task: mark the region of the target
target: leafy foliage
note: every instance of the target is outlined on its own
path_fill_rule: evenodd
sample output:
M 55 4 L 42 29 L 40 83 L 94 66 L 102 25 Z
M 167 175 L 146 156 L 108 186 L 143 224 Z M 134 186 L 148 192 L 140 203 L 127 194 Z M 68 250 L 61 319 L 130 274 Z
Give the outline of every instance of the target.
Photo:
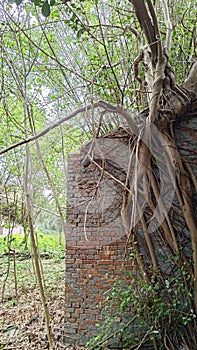
M 64 255 L 64 243 L 60 244 L 57 236 L 53 235 L 48 235 L 44 233 L 38 231 L 37 236 L 38 244 L 40 252 L 48 252 L 52 254 L 55 254 L 58 250 L 61 254 L 62 250 Z M 8 240 L 9 242 L 11 251 L 12 250 L 18 252 L 22 251 L 25 244 L 24 240 L 24 236 L 20 234 L 15 234 L 10 237 L 6 236 L 0 237 L 0 254 L 2 254 L 6 252 L 8 252 Z M 31 238 L 27 237 L 27 252 L 30 252 L 30 239 Z
M 196 326 L 195 312 L 193 308 L 192 291 L 187 290 L 190 283 L 190 276 L 187 272 L 184 267 L 181 267 L 179 272 L 176 276 L 163 278 L 158 276 L 154 277 L 148 282 L 133 273 L 131 276 L 126 277 L 133 282 L 129 286 L 127 281 L 117 281 L 113 288 L 109 291 L 105 301 L 105 308 L 106 314 L 105 321 L 100 325 L 98 325 L 99 335 L 92 339 L 88 344 L 90 347 L 99 348 L 103 346 L 109 347 L 120 346 L 126 348 L 131 348 L 141 346 L 148 346 L 148 344 L 156 344 L 160 350 L 165 349 L 166 340 L 165 338 L 166 334 L 170 334 L 174 346 L 182 343 L 182 336 L 187 333 L 187 330 L 192 333 Z

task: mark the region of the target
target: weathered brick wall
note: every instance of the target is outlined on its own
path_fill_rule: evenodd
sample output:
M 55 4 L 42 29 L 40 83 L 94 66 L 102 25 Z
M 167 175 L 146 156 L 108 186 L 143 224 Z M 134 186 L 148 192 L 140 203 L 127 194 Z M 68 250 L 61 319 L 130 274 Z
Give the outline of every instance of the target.
M 81 154 L 73 154 L 69 156 L 68 161 L 67 223 L 66 252 L 66 302 L 65 325 L 65 337 L 67 343 L 85 344 L 91 337 L 97 334 L 98 330 L 96 326 L 102 319 L 103 311 L 104 293 L 113 286 L 115 278 L 121 279 L 125 278 L 124 273 L 132 268 L 132 263 L 125 255 L 125 247 L 127 239 L 124 235 L 124 230 L 121 223 L 120 214 L 121 197 L 114 197 L 114 190 L 105 178 L 103 182 L 106 184 L 101 193 L 95 193 L 95 187 L 99 180 L 101 174 L 95 166 L 91 166 L 84 171 L 81 167 Z
M 65 337 L 67 343 L 85 344 L 93 336 L 98 334 L 96 324 L 102 320 L 103 314 L 104 293 L 112 287 L 116 278 L 124 278 L 124 272 L 132 269 L 132 263 L 125 254 L 125 246 L 127 241 L 120 217 L 120 212 L 122 200 L 121 193 L 122 186 L 101 170 L 93 164 L 85 167 L 81 167 L 81 162 L 84 157 L 83 152 L 79 154 L 73 154 L 68 157 L 67 198 L 67 225 L 66 248 L 66 302 L 65 325 Z M 112 144 L 110 140 L 98 145 L 97 153 L 102 165 L 102 158 L 112 163 L 114 176 L 124 183 L 128 162 L 126 144 L 122 138 L 121 142 L 116 141 Z M 197 118 L 176 127 L 176 138 L 181 153 L 188 161 L 197 175 L 197 149 L 196 145 L 197 135 Z M 184 220 L 180 219 L 182 215 L 175 195 L 174 202 L 176 207 L 173 212 L 175 232 L 181 241 L 188 242 L 188 248 L 185 242 L 185 253 L 190 255 L 190 242 L 188 230 Z M 158 237 L 156 241 L 153 233 L 156 252 L 158 249 L 158 262 L 161 255 L 161 243 Z M 166 271 L 172 271 L 161 260 L 161 268 Z M 197 214 L 197 198 L 194 194 L 194 207 Z
M 97 335 L 98 331 L 96 325 L 101 321 L 103 313 L 103 303 L 105 298 L 104 293 L 109 290 L 112 286 L 116 277 L 123 278 L 123 269 L 131 269 L 131 264 L 128 260 L 124 259 L 124 241 L 114 243 L 110 246 L 103 246 L 103 248 L 89 248 L 85 249 L 77 248 L 67 245 L 67 261 L 66 266 L 67 270 L 66 277 L 66 299 L 65 330 L 66 342 L 72 344 L 76 343 L 81 345 L 86 343 L 92 336 Z

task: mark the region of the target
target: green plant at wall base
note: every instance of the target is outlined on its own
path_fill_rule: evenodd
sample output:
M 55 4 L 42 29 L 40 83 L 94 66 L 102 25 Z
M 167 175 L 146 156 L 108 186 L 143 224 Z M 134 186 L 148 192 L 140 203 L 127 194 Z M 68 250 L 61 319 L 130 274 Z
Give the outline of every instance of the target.
M 176 276 L 163 278 L 159 274 L 153 278 L 148 282 L 141 277 L 134 275 L 130 276 L 132 283 L 128 286 L 128 282 L 117 280 L 113 288 L 109 291 L 105 301 L 105 311 L 106 313 L 105 320 L 102 325 L 98 325 L 99 331 L 99 335 L 91 340 L 88 344 L 89 347 L 98 348 L 111 344 L 133 349 L 140 345 L 140 349 L 143 349 L 143 344 L 155 344 L 157 349 L 166 349 L 165 344 L 173 340 L 177 344 L 184 344 L 184 336 L 189 333 L 194 334 L 197 324 L 192 299 L 192 291 L 186 286 L 190 285 L 190 276 L 183 267 L 178 271 Z M 171 339 L 166 339 L 166 334 L 171 334 Z

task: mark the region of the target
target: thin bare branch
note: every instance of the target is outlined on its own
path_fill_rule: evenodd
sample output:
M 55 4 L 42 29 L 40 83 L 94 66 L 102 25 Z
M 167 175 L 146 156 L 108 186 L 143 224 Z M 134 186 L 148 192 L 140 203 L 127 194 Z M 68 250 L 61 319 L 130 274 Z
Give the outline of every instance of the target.
M 26 29 L 21 28 L 19 23 L 16 21 L 14 21 L 13 17 L 12 17 L 7 14 L 9 18 L 12 22 L 17 27 L 19 31 L 21 31 L 28 40 L 38 51 L 42 52 L 45 56 L 49 58 L 55 62 L 61 67 L 74 74 L 80 78 L 84 81 L 91 83 L 91 81 L 85 77 L 83 76 L 78 72 L 70 67 L 67 66 L 59 60 L 57 56 L 54 56 L 50 54 L 45 50 L 42 49 L 40 45 L 36 44 L 36 42 L 27 34 Z
M 132 134 L 138 135 L 139 130 L 137 125 L 133 119 L 131 114 L 126 110 L 122 107 L 115 105 L 113 105 L 107 102 L 103 101 L 98 101 L 98 102 L 84 106 L 81 107 L 77 109 L 72 113 L 67 116 L 64 117 L 35 135 L 29 138 L 20 141 L 5 148 L 0 151 L 0 155 L 4 154 L 13 149 L 22 145 L 27 144 L 38 139 L 42 137 L 51 131 L 55 128 L 63 123 L 68 121 L 79 114 L 79 113 L 83 113 L 91 110 L 94 108 L 102 108 L 109 112 L 114 113 L 116 113 L 122 116 L 127 122 L 130 128 Z
M 170 18 L 168 5 L 166 1 L 167 0 L 162 0 L 162 7 L 164 15 L 164 17 L 166 28 L 166 41 L 165 46 L 167 54 L 169 55 L 170 53 L 172 38 L 172 32 L 173 28 L 172 23 Z
M 112 64 L 109 54 L 106 44 L 105 36 L 103 30 L 101 22 L 99 12 L 97 4 L 96 6 L 97 10 L 97 14 L 99 22 L 100 27 L 100 31 L 102 39 L 105 52 L 110 68 L 115 80 L 117 87 L 118 88 L 121 95 L 123 98 L 123 92 L 118 79 Z M 117 102 L 120 103 L 120 101 Z M 118 100 L 118 95 L 117 98 Z

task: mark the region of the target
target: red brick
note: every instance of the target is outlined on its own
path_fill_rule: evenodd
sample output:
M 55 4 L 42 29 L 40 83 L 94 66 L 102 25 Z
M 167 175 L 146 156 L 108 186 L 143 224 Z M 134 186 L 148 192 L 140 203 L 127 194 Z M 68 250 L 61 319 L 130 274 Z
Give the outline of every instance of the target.
M 95 264 L 95 260 L 82 260 L 82 264 Z
M 102 265 L 111 265 L 111 261 L 109 260 L 101 260 L 97 262 L 99 263 L 97 264 Z

